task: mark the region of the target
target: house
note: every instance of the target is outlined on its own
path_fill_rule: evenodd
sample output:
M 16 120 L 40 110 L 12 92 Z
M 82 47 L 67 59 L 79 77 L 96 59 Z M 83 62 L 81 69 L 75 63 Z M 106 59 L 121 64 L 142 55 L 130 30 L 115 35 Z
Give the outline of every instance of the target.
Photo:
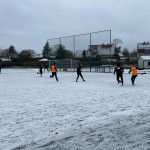
M 100 45 L 93 45 L 89 46 L 89 50 L 91 47 L 92 52 L 92 56 L 97 55 L 110 56 L 111 54 L 111 56 L 115 54 L 115 50 L 116 44 L 104 44 Z
M 140 56 L 139 60 L 138 61 L 138 68 L 141 69 L 150 69 L 150 56 Z
M 126 60 L 131 58 L 129 56 L 125 56 L 121 53 L 118 53 L 118 55 L 120 58 L 120 60 Z
M 82 54 L 84 50 L 77 50 L 75 56 L 75 57 L 80 58 L 84 56 Z
M 141 56 L 148 56 L 149 55 L 150 57 L 150 43 L 148 42 L 144 42 L 142 43 L 138 43 L 137 46 L 137 54 L 138 58 Z
M 116 44 L 104 44 L 100 45 L 89 45 L 89 49 L 87 50 L 86 51 L 86 56 L 90 56 L 95 57 L 98 55 L 105 56 L 113 56 L 115 54 L 115 50 Z M 84 50 L 77 50 L 76 53 L 76 57 L 82 57 L 82 54 Z M 91 53 L 90 51 L 91 49 Z

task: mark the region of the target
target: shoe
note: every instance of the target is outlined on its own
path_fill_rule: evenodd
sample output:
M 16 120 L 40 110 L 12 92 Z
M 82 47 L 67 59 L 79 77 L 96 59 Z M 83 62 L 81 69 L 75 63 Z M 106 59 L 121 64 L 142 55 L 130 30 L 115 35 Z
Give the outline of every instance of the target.
M 85 81 L 84 79 L 83 81 Z
M 78 82 L 77 79 L 76 82 Z
M 118 79 L 118 84 L 121 83 L 123 83 L 119 80 Z

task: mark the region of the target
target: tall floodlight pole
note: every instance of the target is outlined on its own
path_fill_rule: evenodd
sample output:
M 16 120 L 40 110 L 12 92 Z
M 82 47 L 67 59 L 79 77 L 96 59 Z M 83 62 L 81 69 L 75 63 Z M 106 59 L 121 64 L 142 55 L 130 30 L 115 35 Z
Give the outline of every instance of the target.
M 74 56 L 74 61 L 76 57 L 75 44 L 75 35 L 73 35 L 73 44 Z M 75 72 L 75 67 L 74 70 Z
M 91 71 L 91 34 L 93 33 L 90 33 L 90 73 Z
M 74 54 L 76 57 L 75 50 L 75 35 L 73 35 L 73 46 Z
M 49 70 L 50 68 L 50 60 L 49 62 Z M 47 38 L 47 43 L 49 43 L 48 40 Z
M 112 48 L 111 41 L 111 28 L 110 31 L 110 73 L 111 71 L 111 46 Z
M 59 38 L 60 46 L 61 44 L 61 38 Z

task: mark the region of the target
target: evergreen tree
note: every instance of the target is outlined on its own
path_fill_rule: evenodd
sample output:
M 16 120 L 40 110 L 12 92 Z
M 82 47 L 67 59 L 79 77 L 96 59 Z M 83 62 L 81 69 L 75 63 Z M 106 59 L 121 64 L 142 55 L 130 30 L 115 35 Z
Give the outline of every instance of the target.
M 82 56 L 85 57 L 86 57 L 86 53 L 85 49 L 82 53 Z
M 44 45 L 42 53 L 44 58 L 47 58 L 50 54 L 50 53 L 52 50 L 50 47 L 48 42 L 46 42 L 45 47 Z
M 56 50 L 57 51 L 56 54 L 56 58 L 59 59 L 65 59 L 67 56 L 67 52 L 64 45 L 60 44 L 55 47 L 57 47 Z
M 8 58 L 13 58 L 17 57 L 18 53 L 15 49 L 15 47 L 11 45 L 8 50 Z

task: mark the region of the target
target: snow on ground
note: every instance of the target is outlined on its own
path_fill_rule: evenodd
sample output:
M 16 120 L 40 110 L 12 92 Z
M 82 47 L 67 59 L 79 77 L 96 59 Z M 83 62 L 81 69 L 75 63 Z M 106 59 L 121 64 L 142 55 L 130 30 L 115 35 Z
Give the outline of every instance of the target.
M 79 82 L 75 83 L 76 73 L 72 72 L 58 72 L 59 83 L 54 79 L 49 79 L 50 72 L 45 72 L 41 78 L 36 69 L 2 69 L 2 74 L 0 74 L 0 150 L 16 150 L 20 149 L 27 150 L 119 150 L 123 149 L 128 150 L 146 150 L 150 149 L 150 94 L 149 90 L 150 84 L 150 74 L 140 75 L 136 78 L 135 84 L 133 87 L 130 80 L 131 74 L 124 74 L 124 86 L 118 85 L 115 74 L 109 73 L 90 73 L 82 72 L 86 82 L 83 82 L 79 77 Z

